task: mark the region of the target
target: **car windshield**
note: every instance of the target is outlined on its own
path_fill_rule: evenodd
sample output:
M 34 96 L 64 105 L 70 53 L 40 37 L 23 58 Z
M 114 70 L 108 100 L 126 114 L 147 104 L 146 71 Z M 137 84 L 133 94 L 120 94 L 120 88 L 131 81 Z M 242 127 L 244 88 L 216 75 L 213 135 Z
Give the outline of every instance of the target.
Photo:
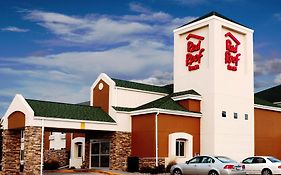
M 237 162 L 227 157 L 222 156 L 218 156 L 214 158 L 218 159 L 220 162 L 225 163 L 235 163 Z
M 268 157 L 267 159 L 271 161 L 273 163 L 281 162 L 280 160 L 274 157 Z

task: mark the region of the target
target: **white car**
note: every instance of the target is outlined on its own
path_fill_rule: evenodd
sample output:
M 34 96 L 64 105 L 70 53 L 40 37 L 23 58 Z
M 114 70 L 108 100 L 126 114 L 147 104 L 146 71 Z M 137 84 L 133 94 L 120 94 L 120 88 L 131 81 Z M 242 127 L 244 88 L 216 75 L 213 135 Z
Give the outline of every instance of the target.
M 243 166 L 231 159 L 227 157 L 223 156 L 197 156 L 186 162 L 172 166 L 170 171 L 171 175 L 246 175 L 246 173 Z
M 243 160 L 242 163 L 245 166 L 246 174 L 257 174 L 266 175 L 281 174 L 281 161 L 278 159 L 271 156 L 252 156 L 254 157 L 249 157 Z

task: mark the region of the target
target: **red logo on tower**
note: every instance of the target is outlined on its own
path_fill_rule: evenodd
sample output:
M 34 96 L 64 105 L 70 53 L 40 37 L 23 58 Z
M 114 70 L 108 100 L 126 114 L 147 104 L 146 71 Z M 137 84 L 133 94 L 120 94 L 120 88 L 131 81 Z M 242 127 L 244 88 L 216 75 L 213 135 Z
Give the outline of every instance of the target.
M 203 41 L 205 37 L 194 34 L 188 34 L 187 38 L 186 36 L 187 43 L 187 47 L 186 62 L 186 66 L 187 66 L 189 71 L 191 71 L 199 69 L 200 68 L 199 64 L 200 66 L 201 59 L 203 55 L 203 53 L 205 49 L 203 48 L 201 48 L 201 41 Z M 192 38 L 198 41 L 196 42 L 198 43 L 194 43 L 194 42 L 190 40 Z
M 231 39 L 227 39 L 226 42 L 225 60 L 225 64 L 227 64 L 227 69 L 231 71 L 237 71 L 238 61 L 240 60 L 239 57 L 241 54 L 236 52 L 238 52 L 238 47 L 240 44 L 240 42 L 229 32 L 225 34 L 225 37 L 229 37 Z M 234 45 L 233 43 L 234 41 Z

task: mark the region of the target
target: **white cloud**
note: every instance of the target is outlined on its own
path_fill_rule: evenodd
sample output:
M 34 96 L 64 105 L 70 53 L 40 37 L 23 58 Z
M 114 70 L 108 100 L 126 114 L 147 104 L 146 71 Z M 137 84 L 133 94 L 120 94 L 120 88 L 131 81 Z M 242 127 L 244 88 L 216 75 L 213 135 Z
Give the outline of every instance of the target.
M 54 34 L 60 39 L 68 42 L 79 43 L 82 45 L 88 44 L 109 45 L 121 43 L 130 43 L 140 38 L 144 39 L 149 39 L 153 38 L 158 40 L 162 40 L 168 36 L 172 36 L 172 29 L 177 27 L 194 19 L 194 17 L 174 18 L 171 15 L 164 12 L 154 12 L 146 8 L 139 4 L 130 3 L 130 9 L 140 14 L 133 15 L 113 16 L 93 14 L 89 14 L 84 16 L 70 16 L 58 13 L 41 11 L 36 10 L 27 12 L 29 13 L 25 17 L 25 19 L 33 21 L 45 28 Z
M 149 9 L 145 7 L 141 4 L 139 3 L 130 3 L 129 6 L 130 10 L 135 12 L 142 13 L 151 13 L 153 12 Z
M 274 83 L 279 84 L 281 84 L 281 73 L 280 73 L 276 75 L 274 81 Z
M 93 14 L 88 14 L 84 16 L 72 16 L 59 13 L 34 10 L 20 12 L 25 14 L 25 19 L 34 22 L 47 30 L 55 36 L 47 41 L 41 41 L 41 45 L 49 41 L 65 46 L 66 45 L 92 46 L 102 48 L 102 50 L 94 49 L 87 51 L 80 51 L 64 52 L 53 54 L 33 54 L 33 56 L 14 58 L 7 58 L 8 61 L 1 65 L 0 74 L 9 78 L 0 80 L 1 91 L 0 96 L 5 96 L 5 98 L 11 98 L 17 93 L 21 93 L 27 98 L 77 103 L 83 101 L 89 100 L 90 96 L 89 93 L 91 85 L 99 74 L 104 72 L 113 77 L 120 78 L 125 77 L 146 83 L 153 84 L 168 84 L 172 82 L 172 74 L 173 48 L 172 44 L 173 29 L 194 19 L 194 17 L 175 18 L 169 14 L 161 11 L 155 12 L 139 4 L 130 4 L 130 9 L 137 15 L 126 15 L 116 16 Z M 11 89 L 7 88 L 4 84 L 13 84 Z M 163 42 L 168 40 L 172 42 Z M 118 47 L 114 45 L 118 43 Z
M 158 71 L 153 72 L 151 76 L 147 78 L 143 79 L 134 79 L 130 81 L 135 81 L 140 83 L 156 85 L 165 85 L 172 84 L 173 82 L 173 73 L 171 72 L 163 72 L 158 70 Z
M 39 57 L 31 57 L 20 59 L 21 63 L 37 66 L 44 67 L 48 69 L 59 70 L 70 73 L 70 71 L 73 75 L 82 76 L 86 76 L 95 73 L 95 75 L 102 72 L 107 72 L 136 75 L 141 72 L 145 69 L 149 67 L 162 68 L 160 67 L 166 68 L 171 66 L 172 60 L 172 47 L 165 45 L 161 43 L 157 42 L 142 40 L 137 41 L 133 42 L 129 45 L 104 51 L 73 52 L 69 52 Z
M 22 33 L 27 32 L 30 30 L 28 29 L 19 28 L 14 26 L 13 26 L 9 26 L 1 29 L 3 31 L 15 32 Z

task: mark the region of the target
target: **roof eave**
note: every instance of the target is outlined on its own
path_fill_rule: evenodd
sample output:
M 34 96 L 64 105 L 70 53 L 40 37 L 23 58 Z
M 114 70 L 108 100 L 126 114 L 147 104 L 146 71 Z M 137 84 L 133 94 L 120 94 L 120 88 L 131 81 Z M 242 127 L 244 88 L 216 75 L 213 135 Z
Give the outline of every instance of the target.
M 194 112 L 180 111 L 172 110 L 157 108 L 150 108 L 148 109 L 138 110 L 130 112 L 131 116 L 133 116 L 145 114 L 157 113 L 158 112 L 164 114 L 178 115 L 181 116 L 196 117 L 201 118 L 203 114 Z

